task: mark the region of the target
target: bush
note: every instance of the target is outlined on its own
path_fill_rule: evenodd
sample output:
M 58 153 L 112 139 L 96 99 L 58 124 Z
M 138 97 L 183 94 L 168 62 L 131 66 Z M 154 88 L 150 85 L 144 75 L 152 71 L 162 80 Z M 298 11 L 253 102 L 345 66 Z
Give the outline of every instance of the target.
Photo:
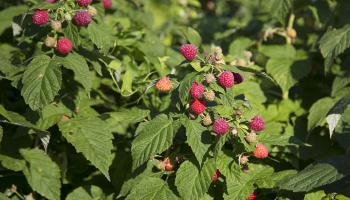
M 132 1 L 116 0 L 49 0 L 13 1 L 7 0 L 0 3 L 0 156 L 0 199 L 65 199 L 69 200 L 92 199 L 199 199 L 350 199 L 349 177 L 350 83 L 349 69 L 350 25 L 346 22 L 350 5 L 347 1 L 317 0 L 267 0 L 253 1 L 231 0 Z

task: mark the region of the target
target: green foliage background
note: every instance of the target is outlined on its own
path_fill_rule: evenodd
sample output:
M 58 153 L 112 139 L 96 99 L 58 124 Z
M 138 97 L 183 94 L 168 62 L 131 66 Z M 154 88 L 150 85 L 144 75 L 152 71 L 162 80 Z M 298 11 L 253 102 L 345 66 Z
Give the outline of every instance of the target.
M 34 0 L 21 1 L 5 0 L 0 3 L 0 199 L 24 199 L 31 192 L 36 199 L 192 199 L 244 199 L 255 190 L 259 199 L 350 199 L 350 174 L 350 53 L 350 26 L 349 22 L 350 4 L 348 0 L 184 0 L 114 0 L 112 9 L 105 12 L 98 0 L 93 3 L 99 13 L 93 23 L 83 30 L 67 23 L 61 34 L 74 40 L 75 51 L 64 58 L 43 46 L 43 38 L 51 31 L 44 27 L 32 27 L 30 15 L 34 10 L 31 6 L 45 6 Z M 258 137 L 258 141 L 268 146 L 271 155 L 266 160 L 250 160 L 248 173 L 241 169 L 237 161 L 236 152 L 240 150 L 251 151 L 251 147 L 233 143 L 227 136 L 216 140 L 209 137 L 210 143 L 203 142 L 201 134 L 207 130 L 197 121 L 185 117 L 189 85 L 203 69 L 198 63 L 182 64 L 183 59 L 178 50 L 181 44 L 189 42 L 200 46 L 201 52 L 209 52 L 212 45 L 222 47 L 227 64 L 236 59 L 244 59 L 244 50 L 253 52 L 253 62 L 250 66 L 236 68 L 244 77 L 245 81 L 228 92 L 226 97 L 220 98 L 225 106 L 214 108 L 223 117 L 234 107 L 230 99 L 241 93 L 252 108 L 243 114 L 247 119 L 256 114 L 263 116 L 266 122 L 266 128 Z M 181 156 L 184 160 L 172 175 L 155 169 L 156 155 L 173 157 Z M 159 78 L 170 74 L 176 89 L 170 95 L 160 95 L 152 86 Z M 294 41 L 287 36 L 285 30 L 293 26 L 298 35 Z M 219 168 L 223 175 L 218 182 L 212 183 L 210 177 Z M 213 158 L 205 155 L 209 151 L 214 153 Z M 213 90 L 220 92 L 221 88 L 217 87 Z

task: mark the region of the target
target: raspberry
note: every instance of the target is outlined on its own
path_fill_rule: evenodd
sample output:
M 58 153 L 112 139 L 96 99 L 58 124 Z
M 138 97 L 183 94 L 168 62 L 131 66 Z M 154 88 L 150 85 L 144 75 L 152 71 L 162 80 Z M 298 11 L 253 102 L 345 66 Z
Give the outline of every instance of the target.
M 214 182 L 216 182 L 221 176 L 222 175 L 220 171 L 219 170 L 218 168 L 212 176 L 211 175 L 211 180 Z
M 171 81 L 169 77 L 162 77 L 162 78 L 158 80 L 158 81 L 155 85 L 156 89 L 160 92 L 166 93 L 170 91 L 172 89 L 172 85 Z
M 264 123 L 265 125 L 263 118 L 257 115 L 258 116 L 253 117 L 250 122 L 250 129 L 254 130 L 254 131 L 258 132 L 263 130 L 265 126 Z
M 60 21 L 54 20 L 55 21 L 51 21 L 51 28 L 55 31 L 59 31 L 61 29 L 62 25 Z
M 255 132 L 251 132 L 249 133 L 245 136 L 245 140 L 249 143 L 253 143 L 256 142 L 256 133 Z
M 32 23 L 36 25 L 42 25 L 46 24 L 49 20 L 49 15 L 47 10 L 36 10 L 32 16 Z
M 112 6 L 112 1 L 110 0 L 102 0 L 103 7 L 106 9 L 110 9 Z
M 244 156 L 244 155 L 240 157 L 239 160 L 240 164 L 242 165 L 246 165 L 249 161 L 249 160 L 248 156 Z
M 66 38 L 61 38 L 57 41 L 56 50 L 57 52 L 63 55 L 66 55 L 67 54 L 72 50 L 73 46 L 73 45 L 70 39 Z
M 294 39 L 297 37 L 297 33 L 295 29 L 291 28 L 287 28 L 286 33 L 289 38 Z
M 262 144 L 256 144 L 256 148 L 253 153 L 253 155 L 254 157 L 263 159 L 267 157 L 268 157 L 268 151 L 267 147 Z
M 204 97 L 207 101 L 212 102 L 210 101 L 214 101 L 215 97 L 215 92 L 212 90 L 210 90 L 204 93 Z
M 57 1 L 55 0 L 44 0 L 45 2 L 50 3 L 55 3 Z
M 97 12 L 96 8 L 92 7 L 93 6 L 88 6 L 88 11 L 89 15 L 93 17 L 94 16 L 96 16 L 98 12 Z
M 164 161 L 164 168 L 166 171 L 170 171 L 174 170 L 175 166 L 175 164 L 172 164 L 169 158 L 166 158 Z
M 218 118 L 220 119 L 216 119 L 213 125 L 213 131 L 218 135 L 222 135 L 229 131 L 229 124 L 222 118 Z
M 191 44 L 183 44 L 180 49 L 180 53 L 184 56 L 187 61 L 193 61 L 195 58 L 197 54 L 197 47 L 195 45 Z
M 64 19 L 68 21 L 71 21 L 72 20 L 72 16 L 68 13 L 65 13 L 64 15 Z
M 254 191 L 253 193 L 249 195 L 246 199 L 247 200 L 256 200 L 257 198 L 256 194 Z
M 209 84 L 215 82 L 216 80 L 215 76 L 212 74 L 208 74 L 204 77 L 206 78 L 206 82 Z
M 80 6 L 85 7 L 89 5 L 90 3 L 91 5 L 92 0 L 76 0 L 77 4 Z
M 47 47 L 51 47 L 51 48 L 56 46 L 57 41 L 56 40 L 54 37 L 48 37 L 44 40 L 46 41 L 44 42 Z
M 237 73 L 233 73 L 234 77 L 234 84 L 238 84 L 242 83 L 244 79 L 243 78 L 241 74 Z
M 191 87 L 190 90 L 190 95 L 195 98 L 199 99 L 203 94 L 204 90 L 204 86 L 201 83 L 193 82 Z
M 231 135 L 235 137 L 236 135 L 237 137 L 238 131 L 235 127 L 234 129 L 232 129 L 231 133 L 233 134 Z
M 218 80 L 220 85 L 226 88 L 229 88 L 233 86 L 234 84 L 234 76 L 232 72 L 228 71 L 225 71 L 223 72 L 219 75 Z
M 206 115 L 202 120 L 202 122 L 204 126 L 208 126 L 212 124 L 212 120 L 210 116 L 211 115 Z
M 81 11 L 77 11 L 73 18 L 74 23 L 76 24 L 74 25 L 81 26 L 88 26 L 92 20 L 91 17 L 87 11 L 83 10 Z
M 203 113 L 205 110 L 206 109 L 204 101 L 203 101 L 196 99 L 192 101 L 190 107 L 191 111 L 196 114 L 198 115 Z

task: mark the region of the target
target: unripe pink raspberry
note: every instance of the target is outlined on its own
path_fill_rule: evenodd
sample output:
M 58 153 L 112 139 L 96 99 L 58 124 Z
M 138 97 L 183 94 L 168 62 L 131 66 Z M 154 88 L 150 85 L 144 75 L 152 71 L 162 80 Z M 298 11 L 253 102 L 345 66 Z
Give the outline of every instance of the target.
M 224 134 L 228 132 L 229 130 L 229 125 L 226 121 L 225 119 L 221 118 L 215 120 L 213 126 L 213 130 L 216 134 L 217 135 L 219 136 Z
M 265 122 L 264 122 L 263 118 L 257 115 L 258 116 L 253 117 L 250 122 L 250 129 L 252 129 L 254 131 L 258 132 L 263 130 L 265 126 Z
M 211 102 L 214 101 L 215 97 L 215 92 L 212 90 L 208 90 L 210 91 L 204 92 L 204 97 L 207 101 Z
M 76 0 L 77 4 L 80 6 L 85 7 L 89 5 L 90 3 L 91 5 L 92 0 Z
M 218 78 L 218 81 L 220 85 L 226 88 L 229 88 L 233 86 L 234 84 L 234 76 L 232 72 L 228 71 L 225 71 L 221 73 Z
M 251 132 L 249 133 L 245 136 L 245 140 L 249 143 L 253 143 L 256 142 L 256 133 L 255 132 Z
M 243 80 L 244 80 L 242 75 L 238 73 L 233 73 L 234 77 L 234 84 L 239 84 L 243 82 Z
M 246 199 L 247 200 L 256 200 L 257 198 L 256 194 L 254 191 L 253 193 L 249 195 Z
M 32 16 L 32 23 L 36 25 L 42 25 L 46 24 L 49 20 L 49 15 L 47 10 L 36 10 Z
M 220 169 L 217 169 L 214 174 L 213 174 L 211 178 L 212 182 L 216 182 L 221 176 L 222 175 L 220 171 L 218 170 Z
M 45 40 L 44 42 L 46 46 L 51 48 L 56 46 L 57 41 L 55 41 L 57 40 L 53 37 L 48 36 Z
M 155 85 L 155 88 L 160 92 L 165 93 L 169 92 L 172 88 L 172 84 L 170 78 L 166 76 L 167 77 L 161 77 L 163 78 L 159 79 Z
M 58 31 L 61 30 L 62 26 L 62 23 L 61 22 L 57 20 L 53 20 L 52 22 L 51 20 L 51 27 L 54 31 Z
M 242 165 L 246 165 L 249 161 L 249 160 L 248 156 L 244 156 L 244 155 L 240 157 L 239 160 L 240 164 Z
M 57 1 L 55 0 L 44 0 L 45 2 L 50 3 L 55 3 Z
M 197 98 L 197 99 L 201 98 L 202 94 L 203 96 L 204 90 L 204 85 L 200 84 L 202 83 L 193 82 L 191 87 L 190 90 L 190 94 L 193 98 Z
M 112 0 L 102 0 L 103 7 L 106 9 L 110 9 L 112 6 Z
M 206 74 L 205 78 L 207 83 L 209 84 L 215 82 L 216 80 L 215 76 L 214 75 L 210 73 L 211 74 Z
M 266 146 L 262 144 L 256 144 L 256 149 L 254 150 L 253 155 L 254 157 L 263 159 L 267 157 L 268 157 L 268 150 Z
M 202 120 L 202 122 L 204 126 L 208 126 L 212 124 L 212 120 L 209 114 L 205 116 Z
M 187 61 L 193 61 L 197 55 L 197 47 L 195 45 L 191 44 L 183 44 L 180 48 L 180 53 L 184 56 Z
M 198 115 L 204 113 L 205 109 L 206 109 L 205 104 L 205 102 L 197 99 L 196 99 L 192 101 L 190 106 L 190 110 L 194 113 Z
M 92 21 L 91 17 L 87 11 L 83 10 L 81 11 L 77 11 L 73 18 L 74 24 L 78 26 L 88 26 L 91 22 Z
M 57 41 L 56 50 L 57 52 L 63 55 L 65 55 L 71 52 L 71 51 L 73 47 L 73 45 L 70 39 L 66 38 L 61 38 Z

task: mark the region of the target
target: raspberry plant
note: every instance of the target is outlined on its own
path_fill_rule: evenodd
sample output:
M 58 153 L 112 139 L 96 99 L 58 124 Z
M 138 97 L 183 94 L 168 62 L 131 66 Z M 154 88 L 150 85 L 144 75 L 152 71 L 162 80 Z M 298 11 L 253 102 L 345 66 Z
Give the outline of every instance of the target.
M 0 199 L 58 199 L 77 200 L 82 199 L 125 200 L 178 199 L 190 200 L 217 199 L 349 199 L 349 126 L 350 122 L 349 67 L 349 25 L 347 19 L 350 4 L 346 1 L 320 0 L 261 0 L 257 1 L 191 0 L 172 1 L 110 0 L 5 0 L 0 2 L 0 148 Z

